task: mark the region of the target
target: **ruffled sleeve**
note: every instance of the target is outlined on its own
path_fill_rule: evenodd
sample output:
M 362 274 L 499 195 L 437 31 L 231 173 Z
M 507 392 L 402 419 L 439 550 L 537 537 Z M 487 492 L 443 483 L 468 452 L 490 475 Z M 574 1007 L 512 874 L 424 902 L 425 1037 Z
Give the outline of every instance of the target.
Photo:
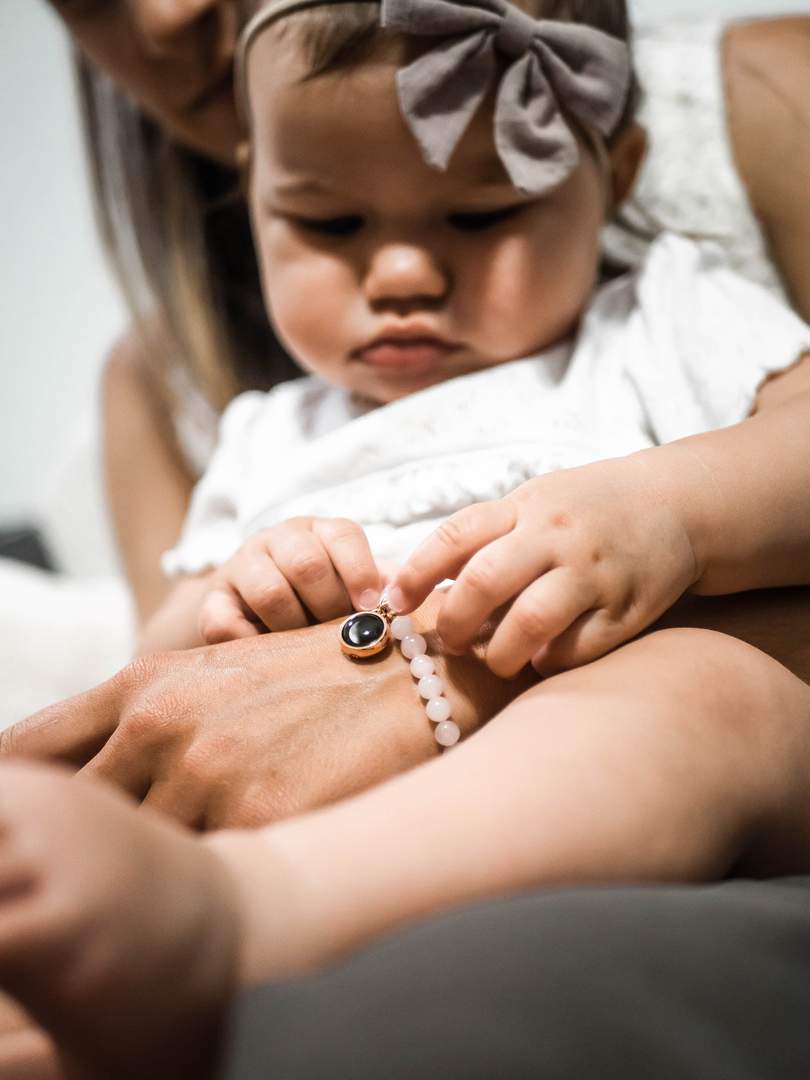
M 238 500 L 240 481 L 249 463 L 246 458 L 251 448 L 250 432 L 265 408 L 268 394 L 254 391 L 240 395 L 231 402 L 221 418 L 217 445 L 203 477 L 194 489 L 188 513 L 177 545 L 162 556 L 161 564 L 164 574 L 169 577 L 185 574 L 195 574 L 219 565 L 235 553 L 242 541 Z

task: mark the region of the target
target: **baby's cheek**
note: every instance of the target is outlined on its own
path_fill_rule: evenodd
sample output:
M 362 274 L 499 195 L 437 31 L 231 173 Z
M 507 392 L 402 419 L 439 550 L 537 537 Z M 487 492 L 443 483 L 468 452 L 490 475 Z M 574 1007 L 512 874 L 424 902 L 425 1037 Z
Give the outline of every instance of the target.
M 494 358 L 501 360 L 516 359 L 538 349 L 553 340 L 555 328 L 559 322 L 561 306 L 557 276 L 521 237 L 505 237 L 488 259 L 468 264 L 466 282 L 462 301 L 466 317 L 477 322 L 480 345 Z
M 279 335 L 297 360 L 313 370 L 319 370 L 344 352 L 345 320 L 350 298 L 343 276 L 326 260 L 306 260 L 288 261 L 269 274 L 267 292 L 272 321 Z

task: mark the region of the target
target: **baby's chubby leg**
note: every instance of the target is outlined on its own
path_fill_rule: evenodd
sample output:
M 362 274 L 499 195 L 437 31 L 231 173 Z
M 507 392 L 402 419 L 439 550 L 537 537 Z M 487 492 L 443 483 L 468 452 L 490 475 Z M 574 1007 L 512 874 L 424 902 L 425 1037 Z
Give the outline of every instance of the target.
M 63 1073 L 72 1080 L 108 1077 L 201 1078 L 212 1074 L 221 1023 L 233 985 L 237 929 L 232 883 L 218 860 L 193 836 L 103 785 L 78 781 L 56 769 L 19 763 L 0 764 L 0 983 L 53 1038 L 63 1055 Z M 47 1047 L 36 1047 L 37 1034 L 9 1030 L 0 1044 L 0 1076 L 38 1076 L 37 1059 L 47 1057 Z M 17 1045 L 29 1038 L 32 1060 L 8 1073 Z M 52 1075 L 43 1060 L 43 1075 Z
M 241 974 L 249 982 L 318 966 L 394 928 L 455 905 L 538 886 L 580 882 L 683 881 L 723 878 L 737 865 L 751 872 L 807 872 L 810 868 L 810 690 L 777 663 L 742 642 L 707 630 L 675 629 L 649 635 L 592 664 L 551 679 L 523 695 L 474 736 L 437 760 L 350 800 L 252 834 L 221 834 L 209 840 L 235 871 L 246 925 Z

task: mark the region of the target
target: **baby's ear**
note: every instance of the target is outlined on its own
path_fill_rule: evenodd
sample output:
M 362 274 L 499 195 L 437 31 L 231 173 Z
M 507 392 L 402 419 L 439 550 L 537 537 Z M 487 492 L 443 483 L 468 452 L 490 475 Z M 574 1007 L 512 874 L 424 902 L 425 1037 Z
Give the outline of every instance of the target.
M 614 210 L 618 208 L 629 196 L 643 164 L 647 152 L 648 142 L 646 130 L 639 123 L 633 122 L 617 138 L 610 150 L 610 156 L 613 188 Z

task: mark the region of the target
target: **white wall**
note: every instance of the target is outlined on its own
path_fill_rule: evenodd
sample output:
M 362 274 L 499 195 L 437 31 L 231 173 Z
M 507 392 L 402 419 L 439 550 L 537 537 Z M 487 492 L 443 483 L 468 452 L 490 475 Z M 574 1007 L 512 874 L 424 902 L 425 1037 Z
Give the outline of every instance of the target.
M 57 18 L 38 0 L 1 0 L 0 5 L 0 246 L 0 523 L 33 515 L 48 487 L 52 461 L 64 457 L 66 443 L 89 433 L 94 414 L 94 392 L 100 357 L 124 321 L 121 306 L 96 243 L 76 114 L 68 51 Z
M 0 13 L 0 211 L 3 220 L 0 235 L 0 525 L 35 515 L 53 490 L 54 460 L 59 464 L 79 441 L 92 437 L 95 385 L 100 359 L 121 325 L 124 316 L 95 241 L 76 119 L 67 48 L 57 22 L 40 0 L 1 0 Z M 810 11 L 809 0 L 634 0 L 640 18 L 647 20 L 673 16 L 767 14 Z M 92 486 L 88 500 L 96 499 Z

